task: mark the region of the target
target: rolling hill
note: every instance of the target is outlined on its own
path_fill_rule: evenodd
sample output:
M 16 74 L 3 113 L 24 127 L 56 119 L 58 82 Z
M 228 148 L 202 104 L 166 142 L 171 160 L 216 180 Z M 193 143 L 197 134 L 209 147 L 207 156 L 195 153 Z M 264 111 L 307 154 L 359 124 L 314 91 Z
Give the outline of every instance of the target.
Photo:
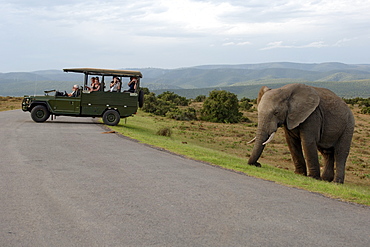
M 342 97 L 370 97 L 370 64 L 358 64 L 358 65 L 338 63 L 325 63 L 311 64 L 280 62 L 278 63 L 246 64 L 234 65 L 204 65 L 192 67 L 175 69 L 143 68 L 131 68 L 134 70 L 139 70 L 143 73 L 142 86 L 147 87 L 152 91 L 159 93 L 168 90 L 190 98 L 202 94 L 208 95 L 209 91 L 215 89 L 224 89 L 235 93 L 240 97 L 244 97 L 255 98 L 261 85 L 268 85 L 275 87 L 290 83 L 302 83 L 325 87 L 329 88 Z M 62 91 L 66 90 L 69 91 L 73 84 L 81 84 L 83 80 L 83 74 L 65 73 L 61 70 L 41 70 L 43 71 L 25 72 L 0 73 L 0 95 L 5 96 L 21 96 L 27 94 L 43 94 L 44 90 L 56 89 Z

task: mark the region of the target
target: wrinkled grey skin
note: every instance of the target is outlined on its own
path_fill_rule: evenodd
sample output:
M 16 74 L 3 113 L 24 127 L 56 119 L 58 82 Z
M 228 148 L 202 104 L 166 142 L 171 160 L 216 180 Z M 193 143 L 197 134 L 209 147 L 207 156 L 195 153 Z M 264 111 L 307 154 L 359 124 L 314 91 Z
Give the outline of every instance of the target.
M 345 165 L 349 152 L 355 124 L 354 118 L 352 112 L 343 100 L 328 89 L 313 87 L 302 84 L 290 84 L 277 89 L 270 89 L 264 86 L 260 90 L 257 101 L 258 107 L 258 125 L 254 147 L 248 162 L 249 165 L 262 166 L 257 161 L 262 153 L 266 142 L 272 134 L 276 132 L 278 127 L 283 126 L 286 138 L 295 167 L 295 173 L 300 174 L 327 181 L 332 181 L 343 184 L 345 175 Z M 320 177 L 320 168 L 317 149 L 323 155 L 324 161 L 324 166 L 322 175 Z M 335 167 L 336 172 L 334 172 L 334 163 Z

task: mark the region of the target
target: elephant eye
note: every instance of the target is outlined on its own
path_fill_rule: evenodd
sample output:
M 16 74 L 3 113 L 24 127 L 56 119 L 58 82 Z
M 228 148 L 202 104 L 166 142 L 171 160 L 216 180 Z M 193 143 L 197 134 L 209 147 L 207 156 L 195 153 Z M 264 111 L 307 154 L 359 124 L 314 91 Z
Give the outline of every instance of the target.
M 275 116 L 279 114 L 278 110 L 277 112 L 276 110 L 274 113 Z

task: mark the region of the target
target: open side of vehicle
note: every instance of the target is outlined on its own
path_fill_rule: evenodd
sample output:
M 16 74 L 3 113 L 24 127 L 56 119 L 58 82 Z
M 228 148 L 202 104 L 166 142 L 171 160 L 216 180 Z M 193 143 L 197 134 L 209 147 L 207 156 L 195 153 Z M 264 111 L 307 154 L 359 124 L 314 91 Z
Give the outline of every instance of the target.
M 31 118 L 36 122 L 44 122 L 52 115 L 52 119 L 56 116 L 94 117 L 101 117 L 106 125 L 117 125 L 121 118 L 125 118 L 131 116 L 136 113 L 138 108 L 143 106 L 144 100 L 143 91 L 140 90 L 140 79 L 142 75 L 140 71 L 118 70 L 97 69 L 89 68 L 76 68 L 74 69 L 64 69 L 65 72 L 83 73 L 84 77 L 83 86 L 79 88 L 80 92 L 77 97 L 68 97 L 67 93 L 59 92 L 55 90 L 45 91 L 45 96 L 24 96 L 22 104 L 22 110 L 31 112 Z M 119 77 L 122 84 L 122 79 L 127 77 L 131 78 L 135 77 L 137 80 L 137 85 L 135 90 L 130 92 L 128 91 L 118 90 L 118 92 L 112 92 L 104 90 L 106 86 L 107 77 Z M 90 76 L 101 76 L 100 91 L 90 91 L 88 83 Z M 53 93 L 55 95 L 48 95 Z

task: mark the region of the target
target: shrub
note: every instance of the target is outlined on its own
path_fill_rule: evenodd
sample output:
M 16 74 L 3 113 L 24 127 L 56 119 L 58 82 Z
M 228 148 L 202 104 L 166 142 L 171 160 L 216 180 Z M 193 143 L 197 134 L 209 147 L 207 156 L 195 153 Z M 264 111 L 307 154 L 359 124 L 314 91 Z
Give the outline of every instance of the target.
M 194 101 L 197 102 L 204 102 L 206 99 L 206 95 L 200 95 L 196 97 Z
M 241 110 L 245 110 L 246 111 L 250 110 L 253 106 L 253 104 L 249 102 L 251 102 L 253 101 L 247 98 L 243 97 L 240 101 L 240 102 L 239 106 Z
M 185 110 L 178 109 L 166 113 L 166 117 L 168 117 L 177 120 L 184 121 L 197 120 L 196 114 L 196 110 L 195 109 L 190 107 L 191 108 L 183 109 Z
M 141 87 L 140 90 L 143 91 L 144 94 L 149 94 L 150 92 L 150 90 L 149 89 L 145 87 Z
M 348 99 L 342 99 L 348 104 L 349 104 L 353 105 L 358 104 L 359 108 L 361 108 L 361 113 L 364 114 L 370 114 L 370 98 L 366 99 L 357 97 L 356 98 Z
M 153 94 L 152 92 L 148 94 L 145 94 L 144 97 L 144 101 L 145 103 L 142 109 L 142 110 L 146 112 L 153 113 L 156 111 L 157 103 L 157 99 L 154 92 Z
M 165 127 L 163 128 L 162 128 L 157 131 L 157 135 L 171 137 L 172 133 L 172 130 L 170 128 L 166 127 Z
M 142 109 L 146 112 L 161 116 L 165 116 L 167 112 L 172 111 L 173 111 L 178 108 L 175 104 L 169 101 L 166 101 L 160 98 L 157 98 L 154 93 L 150 93 L 146 95 L 144 95 L 144 99 L 145 103 Z
M 370 107 L 364 107 L 361 109 L 361 113 L 364 114 L 370 114 Z
M 159 95 L 158 94 L 158 99 L 161 99 L 165 101 L 171 102 L 178 106 L 188 106 L 190 101 L 191 100 L 186 99 L 186 97 L 183 97 L 178 95 L 173 92 L 166 91 Z
M 178 120 L 197 120 L 196 114 L 196 110 L 193 108 L 188 108 L 184 110 L 180 110 L 177 106 L 188 106 L 190 101 L 184 97 L 178 95 L 172 92 L 167 91 L 161 94 L 156 97 L 154 93 L 149 93 L 144 95 L 145 99 L 145 104 L 143 108 L 142 107 L 143 111 L 155 114 L 155 115 L 164 116 Z
M 201 112 L 201 116 L 202 120 L 213 122 L 236 123 L 240 122 L 241 118 L 242 118 L 242 114 L 239 110 L 239 103 L 236 95 L 230 92 L 224 90 L 220 91 L 218 90 L 214 90 L 210 92 L 209 97 L 205 101 L 202 108 Z

